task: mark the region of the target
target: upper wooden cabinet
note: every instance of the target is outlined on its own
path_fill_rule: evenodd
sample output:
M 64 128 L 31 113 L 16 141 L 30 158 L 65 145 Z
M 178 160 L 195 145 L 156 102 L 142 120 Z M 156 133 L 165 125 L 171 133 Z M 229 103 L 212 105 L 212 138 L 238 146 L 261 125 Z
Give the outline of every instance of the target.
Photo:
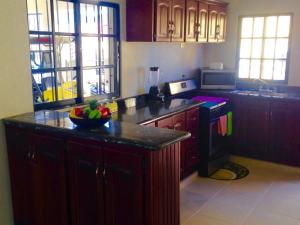
M 144 42 L 150 42 L 154 41 L 161 42 L 199 42 L 203 43 L 208 42 L 220 42 L 225 41 L 226 25 L 226 10 L 227 4 L 220 1 L 192 0 L 127 0 L 126 10 L 127 18 L 127 41 Z
M 178 42 L 184 42 L 185 18 L 185 0 L 157 0 L 156 2 L 155 25 L 155 29 L 156 31 L 154 35 L 154 41 L 171 42 L 169 41 Z
M 157 41 L 170 41 L 171 37 L 171 22 L 172 18 L 171 14 L 172 8 L 172 0 L 158 0 L 156 4 L 156 14 L 155 18 L 156 26 L 156 35 L 155 37 Z
M 185 27 L 185 0 L 173 0 L 172 9 L 172 19 L 170 22 L 171 26 L 170 27 L 171 37 L 171 41 L 176 42 L 184 42 L 184 38 L 185 34 L 184 35 Z
M 208 20 L 208 3 L 197 0 L 187 0 L 186 3 L 186 41 L 189 42 L 203 42 L 201 43 L 207 42 Z
M 186 9 L 186 41 L 189 42 L 196 42 L 197 40 L 197 35 L 198 29 L 197 31 L 198 21 L 198 2 L 195 0 L 187 0 Z
M 225 40 L 226 34 L 227 14 L 227 5 L 225 4 L 218 3 L 217 5 L 213 4 L 210 4 L 208 8 L 209 10 L 209 17 L 208 19 L 209 23 L 208 28 L 209 26 L 208 37 L 208 42 L 224 42 Z

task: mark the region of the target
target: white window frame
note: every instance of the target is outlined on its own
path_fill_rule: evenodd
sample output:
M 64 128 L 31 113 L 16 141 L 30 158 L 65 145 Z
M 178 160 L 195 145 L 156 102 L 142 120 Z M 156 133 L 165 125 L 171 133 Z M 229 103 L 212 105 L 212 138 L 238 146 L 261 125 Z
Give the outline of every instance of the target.
M 249 73 L 249 77 L 247 78 L 240 78 L 239 75 L 240 59 L 247 59 L 251 60 L 252 58 L 253 57 L 247 58 L 240 58 L 240 54 L 242 37 L 242 22 L 243 18 L 249 18 L 264 17 L 264 32 L 262 37 L 263 41 L 262 46 L 262 53 L 263 55 L 264 47 L 264 40 L 269 38 L 265 36 L 266 22 L 266 18 L 272 16 L 277 16 L 275 17 L 284 16 L 290 16 L 290 27 L 288 39 L 288 50 L 286 59 L 281 59 L 286 61 L 286 65 L 285 78 L 284 80 L 273 80 L 273 77 L 272 77 L 271 81 L 270 79 L 262 79 L 262 63 L 264 59 L 262 55 L 259 59 L 261 62 L 260 76 L 259 80 L 262 80 L 268 83 L 288 83 L 289 71 L 290 64 L 291 46 L 292 35 L 293 21 L 293 13 L 275 13 L 273 14 L 261 14 L 243 15 L 239 16 L 238 23 L 239 28 L 238 29 L 238 46 L 236 52 L 237 77 L 238 80 L 243 81 L 251 81 L 258 80 L 254 78 L 250 78 L 250 70 Z M 278 38 L 277 33 L 274 39 Z M 277 60 L 276 59 L 274 55 L 273 61 Z M 253 38 L 248 38 L 252 40 L 255 38 L 251 37 Z M 273 74 L 272 76 L 274 76 L 274 71 L 273 69 Z M 252 45 L 251 47 L 251 52 L 252 50 Z M 251 62 L 250 65 L 251 67 Z

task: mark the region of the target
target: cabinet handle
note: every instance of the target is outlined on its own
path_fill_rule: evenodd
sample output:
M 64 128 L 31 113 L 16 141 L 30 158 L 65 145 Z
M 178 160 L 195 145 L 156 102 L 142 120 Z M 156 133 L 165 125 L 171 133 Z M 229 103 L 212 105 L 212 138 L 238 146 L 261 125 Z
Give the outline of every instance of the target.
M 106 175 L 106 169 L 104 169 L 102 173 L 102 176 L 105 177 Z
M 216 36 L 219 36 L 220 34 L 220 25 L 217 25 L 216 28 Z
M 181 127 L 181 123 L 177 123 L 174 125 L 174 129 L 180 128 Z
M 35 155 L 34 151 L 31 155 L 31 159 L 34 160 L 35 159 Z
M 28 152 L 27 154 L 27 158 L 30 159 L 31 159 L 31 152 Z
M 197 117 L 193 117 L 189 120 L 194 121 L 198 120 L 197 119 Z
M 97 167 L 95 173 L 98 178 L 99 175 L 99 167 Z

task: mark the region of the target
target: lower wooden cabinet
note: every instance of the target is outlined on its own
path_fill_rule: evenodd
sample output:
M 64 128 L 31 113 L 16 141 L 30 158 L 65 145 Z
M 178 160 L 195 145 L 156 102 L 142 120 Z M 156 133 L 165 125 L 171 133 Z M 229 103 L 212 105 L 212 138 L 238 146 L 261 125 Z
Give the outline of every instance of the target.
M 89 224 L 98 225 L 106 224 L 107 225 L 122 225 L 143 224 L 143 157 L 141 156 L 119 150 L 113 147 L 102 147 L 95 145 L 72 142 L 69 145 L 69 160 L 70 194 L 72 217 L 72 224 L 81 225 Z
M 181 171 L 181 179 L 185 178 L 192 173 L 197 170 L 197 167 L 200 161 L 199 136 L 199 108 L 195 108 L 185 112 L 177 114 L 173 116 L 157 121 L 157 126 L 161 128 L 172 129 L 182 131 L 187 131 L 191 133 L 191 138 L 181 143 L 181 148 L 180 153 L 181 157 L 180 161 Z
M 295 166 L 300 166 L 300 103 L 273 102 L 271 103 L 270 124 L 270 138 L 269 154 L 272 158 L 271 159 L 276 162 L 287 164 Z
M 8 155 L 10 171 L 13 206 L 14 219 L 15 225 L 66 225 L 68 224 L 67 207 L 66 182 L 64 151 L 64 145 L 61 139 L 33 134 L 30 132 L 23 132 L 17 129 L 6 128 L 7 138 Z
M 105 143 L 77 138 L 73 139 L 62 136 L 58 138 L 48 134 L 37 135 L 34 130 L 28 130 L 11 126 L 6 126 L 6 131 L 14 214 L 14 225 L 88 225 L 155 225 L 159 224 L 170 225 L 179 225 L 180 221 L 179 215 L 180 157 L 180 143 L 176 143 L 156 151 L 122 145 Z
M 268 156 L 268 151 L 267 153 L 268 145 L 269 119 L 269 101 L 265 99 L 257 98 L 241 97 L 233 98 L 234 116 L 234 139 L 236 153 L 251 157 L 254 157 L 260 159 L 266 159 Z
M 248 157 L 286 164 L 294 166 L 300 166 L 300 102 L 290 102 L 283 100 L 262 98 L 258 97 L 236 96 L 231 97 L 234 109 L 233 114 L 234 134 L 233 149 L 233 153 L 236 154 Z

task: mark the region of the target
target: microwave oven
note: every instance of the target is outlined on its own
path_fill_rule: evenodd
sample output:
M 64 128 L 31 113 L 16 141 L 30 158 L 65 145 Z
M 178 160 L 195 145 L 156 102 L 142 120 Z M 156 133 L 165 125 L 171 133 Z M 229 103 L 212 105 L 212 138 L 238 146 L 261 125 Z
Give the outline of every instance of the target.
M 236 71 L 232 70 L 219 70 L 205 69 L 201 69 L 201 76 L 200 81 L 201 89 L 218 89 L 222 90 L 235 89 L 236 85 Z

